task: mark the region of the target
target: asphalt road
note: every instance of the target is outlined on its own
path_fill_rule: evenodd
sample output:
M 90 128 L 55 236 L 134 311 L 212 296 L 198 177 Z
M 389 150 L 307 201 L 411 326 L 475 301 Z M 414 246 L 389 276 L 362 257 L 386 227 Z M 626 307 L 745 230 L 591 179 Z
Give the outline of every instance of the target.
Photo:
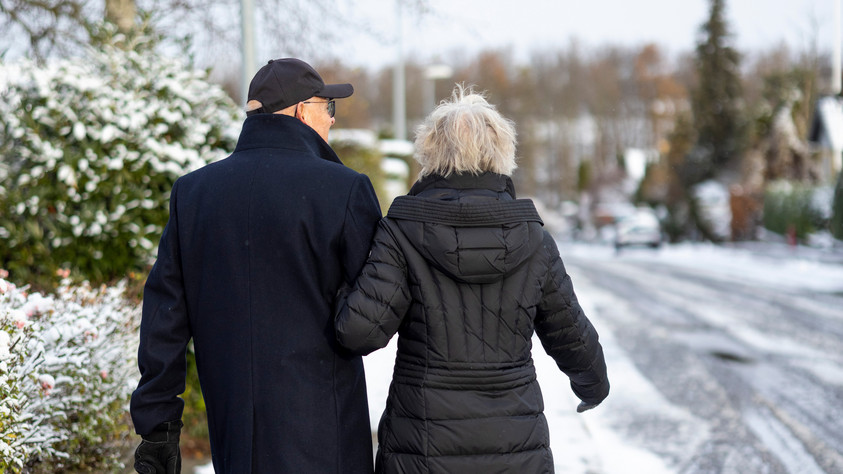
M 586 299 L 599 330 L 611 331 L 613 342 L 660 394 L 655 401 L 628 396 L 622 413 L 615 413 L 613 431 L 662 459 L 672 472 L 684 473 L 843 473 L 843 293 L 801 289 L 785 284 L 790 274 L 772 275 L 771 283 L 662 263 L 656 258 L 629 258 L 636 252 L 611 258 L 590 258 L 577 254 L 564 258 L 581 300 Z M 624 385 L 613 384 L 613 394 L 623 394 Z

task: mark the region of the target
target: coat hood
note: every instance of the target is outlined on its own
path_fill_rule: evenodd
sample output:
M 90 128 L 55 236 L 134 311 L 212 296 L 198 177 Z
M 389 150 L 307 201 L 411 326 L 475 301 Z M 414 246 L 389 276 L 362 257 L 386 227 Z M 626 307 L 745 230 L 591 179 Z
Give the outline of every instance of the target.
M 543 223 L 531 200 L 516 198 L 510 177 L 489 173 L 478 175 L 453 175 L 447 178 L 436 176 L 425 177 L 414 185 L 409 195 L 396 197 L 386 217 L 397 222 L 398 227 L 416 251 L 431 265 L 456 280 L 468 283 L 490 283 L 501 279 L 515 270 L 537 251 L 543 240 Z

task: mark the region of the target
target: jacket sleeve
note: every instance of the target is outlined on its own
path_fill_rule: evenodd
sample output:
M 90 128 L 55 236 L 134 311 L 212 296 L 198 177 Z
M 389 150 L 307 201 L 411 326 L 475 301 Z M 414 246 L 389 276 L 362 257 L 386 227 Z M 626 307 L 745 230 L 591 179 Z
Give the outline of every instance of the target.
M 354 182 L 347 202 L 342 233 L 341 250 L 343 269 L 343 280 L 348 285 L 352 284 L 366 261 L 374 234 L 381 216 L 380 206 L 371 183 L 367 176 L 360 174 Z
M 335 321 L 335 326 L 339 343 L 356 354 L 364 355 L 386 346 L 391 338 L 398 330 L 402 320 L 408 309 L 411 301 L 408 282 L 406 261 L 389 228 L 388 222 L 385 218 L 379 225 L 372 246 L 371 253 L 359 277 L 347 295 L 340 295 Z
M 566 271 L 553 238 L 545 232 L 544 247 L 549 255 L 550 263 L 542 291 L 542 298 L 537 310 L 536 331 L 545 350 L 555 361 L 560 370 L 569 377 L 572 389 L 578 398 L 589 404 L 598 404 L 608 396 L 609 384 L 603 351 L 598 339 L 598 333 L 585 315 L 576 298 L 570 277 Z
M 191 336 L 182 277 L 178 232 L 177 197 L 178 180 L 172 190 L 170 200 L 170 216 L 159 243 L 158 257 L 148 277 L 144 289 L 138 360 L 141 377 L 137 388 L 131 397 L 131 414 L 137 434 L 149 434 L 159 423 L 181 419 L 184 402 L 179 396 L 185 389 L 186 362 L 185 357 L 187 344 Z

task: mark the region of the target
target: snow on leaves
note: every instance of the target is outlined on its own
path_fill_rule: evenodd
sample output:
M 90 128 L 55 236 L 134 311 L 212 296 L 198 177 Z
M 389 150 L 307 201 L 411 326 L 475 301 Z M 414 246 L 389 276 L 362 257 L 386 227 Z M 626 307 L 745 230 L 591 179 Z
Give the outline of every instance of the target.
M 55 296 L 29 292 L 4 280 L 0 274 L 0 472 L 18 472 L 27 462 L 51 473 L 63 466 L 83 465 L 112 468 L 119 458 L 112 451 L 118 449 L 116 433 L 129 431 L 124 425 L 129 396 L 137 380 L 134 356 L 137 345 L 137 326 L 140 316 L 138 306 L 130 304 L 123 298 L 124 286 L 93 288 L 87 285 L 70 286 L 67 273 Z
M 206 71 L 198 71 L 156 52 L 152 45 L 129 51 L 112 47 L 88 51 L 85 57 L 58 60 L 41 67 L 33 62 L 0 63 L 0 235 L 7 243 L 0 247 L 0 264 L 28 283 L 37 283 L 25 273 L 51 276 L 57 268 L 66 266 L 96 282 L 124 276 L 130 270 L 140 271 L 149 263 L 167 218 L 169 191 L 176 177 L 221 158 L 233 150 L 243 115 L 221 88 L 208 82 Z M 21 254 L 29 256 L 29 261 L 18 261 Z

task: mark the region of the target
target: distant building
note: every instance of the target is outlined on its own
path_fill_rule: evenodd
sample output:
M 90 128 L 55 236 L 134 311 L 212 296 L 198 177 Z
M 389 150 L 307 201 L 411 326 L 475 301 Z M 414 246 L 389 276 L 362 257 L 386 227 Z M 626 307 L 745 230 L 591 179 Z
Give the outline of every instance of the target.
M 627 148 L 624 153 L 624 163 L 627 176 L 634 181 L 636 188 L 644 177 L 646 173 L 648 165 L 658 163 L 659 157 L 659 153 L 658 149 Z
M 836 181 L 838 175 L 843 167 L 843 97 L 828 96 L 820 98 L 817 102 L 808 137 L 809 142 L 819 151 L 821 158 L 821 180 L 826 183 L 832 183 Z

